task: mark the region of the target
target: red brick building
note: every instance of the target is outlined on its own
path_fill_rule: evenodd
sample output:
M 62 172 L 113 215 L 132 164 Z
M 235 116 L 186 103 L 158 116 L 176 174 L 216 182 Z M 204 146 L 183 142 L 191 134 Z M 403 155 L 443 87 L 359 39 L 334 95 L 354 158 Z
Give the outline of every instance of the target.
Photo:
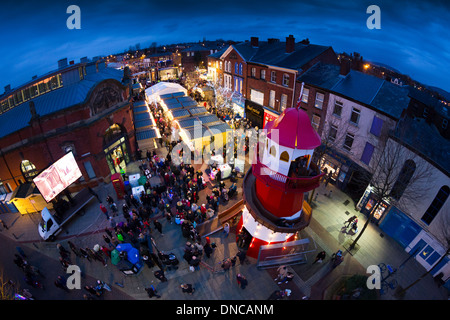
M 319 61 L 330 64 L 338 64 L 337 56 L 331 47 L 311 44 L 306 40 L 295 42 L 295 38 L 291 34 L 283 43 L 276 39 L 270 39 L 261 42 L 257 37 L 252 37 L 250 41 L 231 45 L 227 49 L 210 56 L 210 65 L 215 65 L 218 61 L 217 82 L 234 92 L 233 97 L 241 95 L 241 101 L 245 101 L 245 105 L 240 106 L 245 109 L 245 116 L 255 125 L 261 128 L 268 121 L 274 120 L 285 108 L 296 106 L 296 99 L 295 94 L 297 85 L 296 78 Z
M 130 89 L 126 82 L 128 78 L 124 76 L 124 71 L 107 68 L 104 61 L 93 61 L 67 65 L 67 60 L 61 60 L 58 69 L 31 81 L 13 90 L 6 91 L 0 98 L 0 183 L 1 193 L 11 192 L 21 184 L 27 181 L 31 181 L 34 176 L 67 153 L 72 151 L 83 176 L 73 185 L 72 192 L 86 185 L 93 186 L 109 178 L 112 173 L 117 172 L 130 161 L 136 150 L 132 109 L 132 104 L 129 100 Z

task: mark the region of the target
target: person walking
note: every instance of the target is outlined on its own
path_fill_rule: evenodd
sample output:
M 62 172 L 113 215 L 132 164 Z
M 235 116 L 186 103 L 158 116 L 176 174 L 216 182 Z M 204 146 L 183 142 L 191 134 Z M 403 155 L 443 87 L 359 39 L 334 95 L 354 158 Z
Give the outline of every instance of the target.
M 242 250 L 239 250 L 236 255 L 237 258 L 238 256 L 241 265 L 244 264 L 246 257 L 246 252 Z
M 69 293 L 70 291 L 68 287 L 66 285 L 66 279 L 64 277 L 60 276 L 58 276 L 56 280 L 54 282 L 55 286 Z
M 241 288 L 241 289 L 245 289 L 245 288 L 248 284 L 248 282 L 246 278 L 246 277 L 239 273 L 239 274 L 236 275 L 236 279 L 238 284 Z
M 230 228 L 230 226 L 228 222 L 224 224 L 223 233 L 225 234 L 225 238 L 227 238 L 229 234 Z
M 111 244 L 111 240 L 107 235 L 103 235 L 104 242 L 105 241 L 108 245 L 108 246 L 112 248 L 114 247 L 112 243 Z
M 58 243 L 57 246 L 57 248 L 61 257 L 64 259 L 69 261 L 70 263 L 70 252 L 61 245 L 61 243 Z
M 77 257 L 81 257 L 82 256 L 80 252 L 76 246 L 76 245 L 71 242 L 71 241 L 68 241 L 68 244 L 71 250 Z
M 100 209 L 109 221 L 110 217 L 111 216 L 109 216 L 107 208 L 102 204 L 100 204 Z
M 322 251 L 318 253 L 316 257 L 314 262 L 312 263 L 314 264 L 318 262 L 319 263 L 323 263 L 321 262 L 325 259 L 326 255 L 326 252 L 324 251 Z
M 348 228 L 356 218 L 357 221 L 357 216 L 355 215 L 351 217 L 345 222 L 345 225 L 344 223 L 345 228 Z
M 195 292 L 195 288 L 191 285 L 193 284 L 181 284 L 181 288 L 183 293 L 187 293 L 191 295 Z
M 226 271 L 230 269 L 232 265 L 231 260 L 232 259 L 228 258 L 224 260 L 223 261 L 221 266 L 224 271 Z
M 165 235 L 162 232 L 162 225 L 159 221 L 155 219 L 154 221 L 153 219 L 153 223 L 155 227 L 159 232 L 161 235 Z
M 161 296 L 157 294 L 157 292 L 153 285 L 149 286 L 151 287 L 145 288 L 145 290 L 147 293 L 149 297 L 150 298 L 154 297 L 158 298 L 161 298 Z

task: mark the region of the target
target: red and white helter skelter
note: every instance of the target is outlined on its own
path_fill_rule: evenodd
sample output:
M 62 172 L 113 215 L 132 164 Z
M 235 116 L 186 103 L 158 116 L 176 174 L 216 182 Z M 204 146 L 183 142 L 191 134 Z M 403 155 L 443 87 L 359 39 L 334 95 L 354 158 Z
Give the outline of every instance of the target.
M 298 102 L 297 107 L 287 109 L 275 120 L 268 123 L 265 128 L 267 132 L 267 138 L 263 146 L 259 145 L 251 166 L 245 176 L 243 183 L 243 190 L 244 206 L 240 220 L 237 226 L 238 231 L 246 230 L 252 236 L 246 255 L 257 258 L 261 245 L 283 243 L 296 240 L 296 233 L 308 226 L 311 218 L 311 209 L 304 199 L 304 193 L 317 188 L 323 175 L 318 167 L 311 160 L 315 148 L 321 145 L 321 138 L 311 125 L 311 122 L 306 112 L 300 109 Z

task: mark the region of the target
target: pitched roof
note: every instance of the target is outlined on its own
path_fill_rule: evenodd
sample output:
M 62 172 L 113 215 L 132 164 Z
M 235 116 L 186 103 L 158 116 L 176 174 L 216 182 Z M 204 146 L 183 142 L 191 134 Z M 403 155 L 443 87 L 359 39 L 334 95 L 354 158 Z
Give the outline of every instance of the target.
M 407 108 L 410 99 L 408 96 L 408 89 L 391 83 L 382 79 L 352 69 L 346 76 L 339 75 L 340 67 L 335 65 L 325 64 L 319 62 L 297 78 L 297 80 L 329 91 L 332 93 L 340 95 L 362 103 L 382 112 L 396 119 L 399 119 L 403 110 Z
M 329 46 L 325 46 L 310 44 L 308 45 L 300 43 L 295 43 L 295 50 L 291 53 L 286 53 L 286 42 L 277 42 L 259 41 L 258 47 L 253 47 L 250 42 L 243 42 L 231 45 L 242 57 L 245 61 L 273 66 L 275 66 L 298 70 L 307 63 L 330 47 Z M 209 56 L 219 58 L 229 47 L 216 53 Z
M 424 120 L 426 119 L 405 117 L 400 121 L 395 131 L 391 132 L 391 135 L 413 150 L 415 150 L 435 166 L 442 170 L 445 174 L 450 175 L 450 161 L 448 161 L 450 154 L 450 141 L 441 136 L 434 124 L 429 124 Z
M 95 73 L 87 74 L 83 80 L 71 84 L 52 91 L 25 102 L 24 102 L 0 115 L 0 137 L 3 137 L 16 131 L 24 128 L 28 126 L 31 119 L 31 115 L 29 107 L 30 101 L 34 102 L 36 113 L 42 116 L 48 115 L 53 113 L 85 102 L 91 89 L 95 87 L 100 82 L 107 79 L 114 79 L 121 82 L 123 75 L 123 71 L 110 68 L 104 68 Z

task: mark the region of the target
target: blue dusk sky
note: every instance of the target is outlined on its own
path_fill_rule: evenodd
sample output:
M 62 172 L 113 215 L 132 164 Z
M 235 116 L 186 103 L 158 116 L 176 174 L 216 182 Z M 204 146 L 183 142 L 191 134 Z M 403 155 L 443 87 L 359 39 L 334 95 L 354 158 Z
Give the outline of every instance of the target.
M 262 40 L 278 38 L 282 41 L 291 34 L 299 41 L 308 37 L 311 43 L 332 46 L 335 52 L 359 52 L 366 60 L 386 64 L 424 84 L 439 87 L 450 92 L 450 78 L 448 74 L 450 63 L 450 29 L 448 21 L 450 14 L 450 4 L 445 1 L 394 1 L 362 0 L 358 1 L 300 0 L 230 0 L 226 1 L 212 0 L 186 1 L 182 0 L 86 1 L 20 1 L 1 1 L 0 20 L 1 39 L 0 80 L 0 93 L 8 83 L 14 88 L 31 79 L 33 75 L 41 75 L 57 68 L 57 61 L 62 58 L 79 62 L 79 58 L 118 53 L 138 43 L 144 48 L 154 42 L 158 45 L 216 39 L 243 41 L 255 36 Z M 81 10 L 81 30 L 70 30 L 65 26 L 70 14 L 66 13 L 68 5 L 78 5 Z M 366 12 L 368 5 L 379 5 L 381 12 L 381 29 L 367 29 L 366 22 L 370 15 Z

